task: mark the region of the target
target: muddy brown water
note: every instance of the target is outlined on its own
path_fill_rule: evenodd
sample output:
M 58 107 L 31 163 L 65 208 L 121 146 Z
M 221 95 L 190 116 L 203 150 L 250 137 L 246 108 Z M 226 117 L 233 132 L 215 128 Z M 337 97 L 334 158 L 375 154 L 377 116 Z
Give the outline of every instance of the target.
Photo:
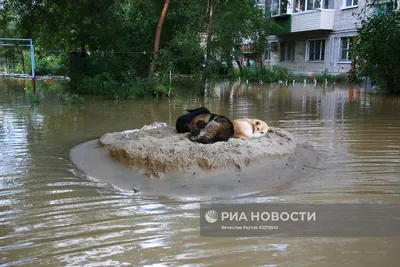
M 305 145 L 313 147 L 320 153 L 323 165 L 304 178 L 295 180 L 274 193 L 260 192 L 224 200 L 241 203 L 400 203 L 400 98 L 365 94 L 345 85 L 321 87 L 299 85 L 286 87 L 277 85 L 242 87 L 221 83 L 215 90 L 215 96 L 202 102 L 188 86 L 180 86 L 179 95 L 172 99 L 152 99 L 122 102 L 86 97 L 84 105 L 78 108 L 63 105 L 57 92 L 47 93 L 39 90 L 43 101 L 34 109 L 23 91 L 24 81 L 0 80 L 0 266 L 203 266 L 400 266 L 400 238 L 205 238 L 199 236 L 199 205 L 202 201 L 195 198 L 176 199 L 169 197 L 143 197 L 120 191 L 109 184 L 89 179 L 69 160 L 69 150 L 78 144 L 100 137 L 104 133 L 138 128 L 156 121 L 171 123 L 188 108 L 204 105 L 214 111 L 232 117 L 255 117 L 266 120 L 269 124 L 292 132 Z

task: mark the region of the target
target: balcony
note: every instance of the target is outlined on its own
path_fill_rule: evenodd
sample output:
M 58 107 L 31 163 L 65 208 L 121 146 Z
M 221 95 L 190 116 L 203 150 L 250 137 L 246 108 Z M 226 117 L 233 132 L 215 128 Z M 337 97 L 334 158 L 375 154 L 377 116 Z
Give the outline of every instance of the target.
M 300 32 L 319 30 L 333 30 L 334 18 L 334 0 L 266 0 L 266 8 L 265 10 L 266 16 L 271 17 L 280 27 L 274 30 L 272 34 L 277 35 Z
M 317 9 L 313 10 L 307 11 L 291 14 L 291 33 L 297 32 L 301 32 L 317 30 L 333 30 L 334 22 L 334 14 L 335 10 L 331 9 Z

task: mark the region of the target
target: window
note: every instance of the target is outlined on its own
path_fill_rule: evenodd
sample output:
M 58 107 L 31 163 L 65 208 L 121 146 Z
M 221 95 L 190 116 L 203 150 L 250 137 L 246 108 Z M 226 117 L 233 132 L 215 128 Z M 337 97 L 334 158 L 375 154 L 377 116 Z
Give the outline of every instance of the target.
M 271 14 L 271 16 L 276 16 L 283 15 L 287 13 L 287 10 L 288 0 L 266 0 L 266 14 Z
M 376 6 L 376 11 L 375 9 L 376 15 L 382 14 L 386 15 L 392 11 L 393 11 L 393 3 L 389 1 L 388 2 L 380 3 L 379 2 Z
M 358 4 L 358 0 L 345 0 L 346 4 L 345 6 L 348 7 L 357 6 Z
M 264 12 L 265 8 L 265 0 L 253 0 L 254 6 L 254 7 L 258 7 L 259 8 Z
M 253 0 L 255 8 L 256 7 L 264 7 L 265 5 L 265 0 Z
M 271 51 L 268 47 L 265 51 L 264 57 L 264 61 L 265 60 L 269 61 L 271 58 Z
M 333 0 L 295 0 L 294 3 L 294 13 L 308 11 L 317 9 L 321 9 L 322 6 L 324 9 L 333 8 Z
M 334 0 L 324 0 L 323 3 L 323 8 L 326 9 L 334 9 Z
M 324 60 L 325 46 L 325 40 L 309 40 L 307 44 L 307 60 L 310 61 L 322 61 Z
M 268 42 L 268 44 L 265 49 L 264 57 L 264 61 L 265 60 L 269 61 L 271 58 L 271 52 L 276 52 L 278 49 L 278 43 L 276 42 Z
M 345 37 L 341 38 L 341 43 L 340 56 L 340 60 L 348 61 L 351 60 L 351 51 L 355 38 L 353 37 Z
M 314 10 L 318 8 L 321 8 L 321 0 L 307 0 L 307 10 Z
M 278 51 L 278 43 L 276 42 L 270 42 L 269 44 L 270 50 L 275 52 Z
M 294 59 L 294 42 L 281 42 L 280 45 L 280 60 L 283 61 L 293 61 Z

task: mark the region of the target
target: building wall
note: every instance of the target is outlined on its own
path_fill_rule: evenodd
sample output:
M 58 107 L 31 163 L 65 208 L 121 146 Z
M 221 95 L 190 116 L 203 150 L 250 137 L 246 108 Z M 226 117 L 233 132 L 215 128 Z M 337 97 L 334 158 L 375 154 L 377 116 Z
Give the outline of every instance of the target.
M 364 11 L 363 10 L 367 1 L 363 0 L 358 0 L 358 7 L 345 8 L 344 4 L 346 0 L 336 0 L 334 6 L 335 11 L 334 16 L 333 30 L 331 31 L 322 30 L 292 33 L 284 35 L 272 36 L 270 40 L 275 40 L 279 42 L 295 41 L 294 61 L 280 61 L 280 56 L 281 48 L 279 44 L 277 52 L 271 52 L 270 60 L 263 61 L 267 65 L 276 65 L 285 66 L 295 71 L 306 73 L 326 71 L 339 74 L 348 72 L 351 68 L 351 61 L 346 61 L 340 60 L 341 37 L 349 37 L 357 35 L 356 28 L 356 24 L 360 21 L 356 14 L 362 14 L 364 17 L 369 15 L 369 12 L 374 12 L 374 10 Z M 324 62 L 314 62 L 306 61 L 306 44 L 308 39 L 319 39 L 321 38 L 325 39 L 325 58 Z M 292 25 L 292 27 L 298 28 L 300 25 Z M 298 16 L 298 14 L 292 16 Z
M 365 0 L 358 0 L 358 6 L 356 7 L 347 8 L 344 6 L 345 0 L 341 0 L 339 1 L 335 1 L 335 14 L 334 25 L 333 30 L 330 36 L 330 41 L 333 48 L 330 55 L 331 67 L 330 72 L 337 73 L 344 73 L 348 72 L 351 68 L 351 61 L 346 61 L 340 60 L 340 56 L 341 38 L 346 37 L 357 36 L 356 25 L 359 21 L 358 15 L 362 13 L 362 11 L 366 4 Z
M 270 65 L 276 65 L 285 66 L 292 70 L 302 72 L 319 72 L 323 71 L 328 68 L 327 63 L 327 55 L 326 51 L 329 50 L 329 44 L 328 39 L 329 35 L 327 32 L 319 33 L 308 32 L 306 33 L 291 34 L 283 37 L 279 37 L 279 42 L 294 42 L 295 45 L 294 50 L 294 61 L 280 61 L 281 48 L 282 47 L 278 46 L 278 51 L 274 52 L 271 52 L 271 61 L 266 63 Z M 321 62 L 306 62 L 306 44 L 308 39 L 325 39 L 325 61 Z

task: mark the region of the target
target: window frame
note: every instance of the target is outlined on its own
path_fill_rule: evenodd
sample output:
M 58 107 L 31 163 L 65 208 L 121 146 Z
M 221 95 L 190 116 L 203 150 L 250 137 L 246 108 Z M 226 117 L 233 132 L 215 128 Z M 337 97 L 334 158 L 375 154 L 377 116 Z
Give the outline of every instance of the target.
M 308 39 L 306 42 L 306 62 L 323 62 L 325 61 L 325 57 L 326 49 L 327 42 L 325 38 L 318 38 L 314 39 Z M 310 59 L 310 42 L 318 42 L 316 41 L 321 41 L 319 55 L 319 59 Z M 321 45 L 323 40 L 323 50 L 321 49 L 322 45 Z M 321 58 L 323 54 L 323 59 L 321 59 Z
M 375 8 L 375 15 L 383 14 L 386 15 L 391 12 L 395 10 L 394 7 L 394 3 L 389 0 L 379 0 Z
M 351 57 L 350 52 L 352 49 L 352 44 L 354 43 L 356 36 L 344 36 L 340 37 L 339 55 L 339 59 L 338 61 L 343 63 L 347 63 L 351 62 Z M 343 49 L 343 39 L 347 39 L 348 41 L 346 49 Z M 342 58 L 343 52 L 344 51 L 346 51 L 347 54 L 345 59 Z
M 270 61 L 271 59 L 271 50 L 269 46 L 265 49 L 265 51 L 263 59 L 265 61 Z
M 304 0 L 304 10 L 303 10 L 300 8 L 302 3 L 301 2 L 302 0 L 295 0 L 293 2 L 293 13 L 295 14 L 299 13 L 312 11 L 317 10 L 323 10 L 321 9 L 328 10 L 326 9 L 333 10 L 334 8 L 334 1 L 332 0 L 315 0 L 313 3 L 314 6 L 313 9 L 309 9 L 309 1 L 311 0 Z M 333 5 L 332 3 L 333 7 L 331 8 L 327 8 L 325 7 L 329 7 L 329 2 L 332 1 Z M 319 7 L 315 7 L 316 2 L 319 2 Z
M 295 45 L 295 41 L 287 41 L 285 42 L 280 42 L 280 62 L 283 62 L 294 61 Z M 282 49 L 283 44 L 285 44 L 284 55 L 284 60 L 282 56 L 283 48 Z M 287 46 L 287 45 L 289 45 L 288 49 Z M 286 52 L 289 51 L 289 53 Z
M 344 0 L 343 1 L 342 9 L 349 9 L 353 8 L 358 7 L 359 0 Z M 347 5 L 347 2 L 350 1 L 351 1 L 351 5 Z
M 269 13 L 271 17 L 276 17 L 288 14 L 289 9 L 287 5 L 284 9 L 281 3 L 285 0 L 265 0 L 265 12 L 266 14 Z M 277 14 L 273 14 L 273 9 L 272 9 L 274 2 L 277 3 L 278 3 L 278 12 Z M 270 8 L 270 10 L 267 9 Z M 270 1 L 270 3 L 268 2 Z M 290 1 L 289 2 L 290 4 Z

